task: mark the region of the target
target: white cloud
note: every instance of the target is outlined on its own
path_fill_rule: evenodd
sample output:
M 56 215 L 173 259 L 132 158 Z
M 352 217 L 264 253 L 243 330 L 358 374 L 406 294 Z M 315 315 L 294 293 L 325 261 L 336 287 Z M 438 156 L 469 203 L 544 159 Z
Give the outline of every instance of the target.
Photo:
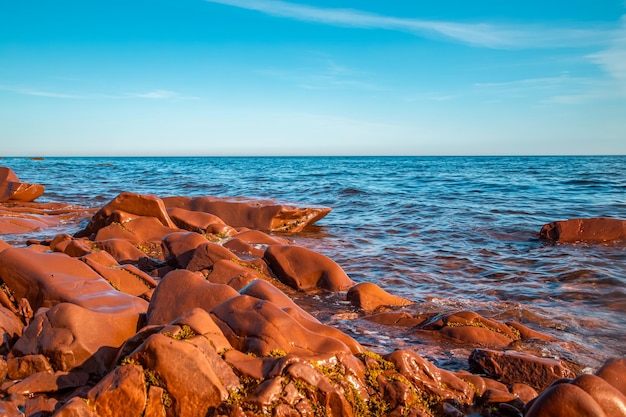
M 165 90 L 156 90 L 140 93 L 131 93 L 114 95 L 98 94 L 71 94 L 32 88 L 28 88 L 16 86 L 0 85 L 0 90 L 14 93 L 22 95 L 63 99 L 139 99 L 162 100 L 172 99 L 185 100 L 191 100 L 200 98 L 193 96 L 186 96 L 176 92 Z
M 606 49 L 588 56 L 590 60 L 598 65 L 615 80 L 622 92 L 626 94 L 626 16 L 622 16 L 621 21 L 622 25 L 620 30 L 615 32 L 611 43 Z
M 420 36 L 436 36 L 479 47 L 510 49 L 523 48 L 575 47 L 605 44 L 611 32 L 609 28 L 604 27 L 574 28 L 557 28 L 537 25 L 511 26 L 482 23 L 462 23 L 391 17 L 350 9 L 327 9 L 275 0 L 205 0 L 208 2 L 215 3 L 262 12 L 269 15 L 336 26 L 341 26 L 368 29 L 383 29 L 407 32 Z

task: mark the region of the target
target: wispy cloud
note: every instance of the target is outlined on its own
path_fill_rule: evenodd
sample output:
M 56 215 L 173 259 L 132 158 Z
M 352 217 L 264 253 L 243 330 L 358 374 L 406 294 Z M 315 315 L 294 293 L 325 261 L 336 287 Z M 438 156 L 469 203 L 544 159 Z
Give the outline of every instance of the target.
M 584 28 L 572 27 L 555 27 L 535 25 L 500 25 L 488 23 L 463 23 L 392 17 L 351 9 L 323 8 L 275 0 L 207 0 L 205 1 L 256 11 L 274 16 L 329 25 L 369 29 L 382 29 L 406 32 L 421 36 L 434 36 L 478 47 L 509 49 L 527 48 L 576 47 L 606 44 L 613 28 L 602 26 Z
M 384 90 L 384 88 L 377 84 L 367 80 L 368 74 L 363 72 L 340 64 L 328 56 L 323 55 L 315 57 L 314 63 L 306 67 L 296 70 L 272 69 L 265 69 L 257 71 L 260 74 L 292 83 L 301 88 L 312 90 L 338 90 L 343 89 L 377 91 Z
M 590 60 L 598 65 L 615 80 L 622 92 L 626 94 L 626 16 L 622 16 L 621 22 L 622 24 L 620 30 L 615 32 L 612 41 L 606 49 L 588 56 Z
M 162 100 L 173 99 L 190 100 L 194 100 L 200 98 L 195 96 L 186 96 L 179 93 L 167 90 L 155 90 L 141 93 L 130 93 L 117 97 L 120 98 L 136 98 L 141 99 Z
M 162 100 L 194 100 L 200 98 L 195 96 L 188 96 L 175 92 L 167 90 L 155 90 L 146 92 L 114 94 L 100 94 L 94 93 L 82 94 L 66 93 L 55 91 L 17 86 L 3 85 L 0 84 L 0 91 L 6 91 L 21 95 L 62 99 L 72 99 L 76 100 L 83 99 L 139 99 Z

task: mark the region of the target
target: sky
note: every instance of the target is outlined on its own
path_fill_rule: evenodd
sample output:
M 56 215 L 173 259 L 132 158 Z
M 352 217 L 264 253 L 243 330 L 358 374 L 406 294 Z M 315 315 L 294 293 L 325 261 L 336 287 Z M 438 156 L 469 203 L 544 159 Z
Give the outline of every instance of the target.
M 0 156 L 125 156 L 304 155 L 535 155 L 626 154 L 626 0 L 567 0 L 513 2 L 498 0 L 389 0 L 169 0 L 107 1 L 33 0 L 0 2 Z

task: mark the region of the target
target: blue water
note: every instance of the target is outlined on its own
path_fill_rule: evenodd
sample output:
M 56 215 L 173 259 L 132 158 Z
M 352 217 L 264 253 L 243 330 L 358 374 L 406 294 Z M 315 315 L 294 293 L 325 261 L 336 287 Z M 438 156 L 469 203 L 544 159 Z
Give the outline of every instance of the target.
M 498 320 L 515 320 L 560 339 L 559 343 L 541 347 L 551 356 L 565 355 L 585 366 L 595 366 L 607 357 L 626 355 L 626 243 L 557 245 L 546 243 L 536 237 L 543 224 L 559 219 L 605 216 L 626 219 L 626 156 L 597 156 L 589 157 L 325 157 L 169 158 L 1 158 L 0 165 L 11 167 L 22 181 L 43 184 L 47 191 L 37 202 L 61 202 L 99 208 L 123 190 L 160 196 L 176 195 L 197 196 L 203 195 L 271 198 L 303 205 L 324 205 L 334 210 L 311 229 L 293 238 L 295 242 L 326 254 L 340 264 L 355 281 L 373 281 L 392 293 L 418 301 L 406 310 L 410 315 L 468 309 Z M 298 296 L 298 301 L 322 320 L 343 329 L 374 349 L 408 346 L 441 363 L 466 354 L 461 347 L 432 345 L 412 334 L 410 329 L 375 325 L 350 308 L 339 295 Z M 19 245 L 21 236 L 4 237 L 7 241 Z M 70 233 L 78 230 L 79 225 L 67 225 Z

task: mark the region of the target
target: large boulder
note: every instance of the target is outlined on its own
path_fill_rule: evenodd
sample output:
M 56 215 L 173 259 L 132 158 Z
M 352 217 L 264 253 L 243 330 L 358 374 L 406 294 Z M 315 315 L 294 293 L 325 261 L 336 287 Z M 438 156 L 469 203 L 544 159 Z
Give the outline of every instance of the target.
M 577 218 L 573 219 L 552 222 L 543 226 L 539 234 L 540 237 L 547 240 L 561 242 L 576 242 L 580 241 L 587 242 L 608 242 L 626 239 L 626 220 L 611 218 Z
M 626 417 L 626 395 L 622 391 L 626 377 L 626 359 L 609 359 L 594 375 L 588 374 L 581 375 L 573 379 L 561 379 L 556 382 L 536 398 L 527 404 L 525 416 L 530 417 L 563 417 L 567 416 L 596 417 Z
M 29 202 L 34 200 L 43 194 L 44 190 L 44 186 L 39 184 L 22 183 L 15 173 L 9 167 L 0 167 L 0 202 L 9 201 Z
M 68 371 L 78 368 L 89 373 L 102 376 L 108 371 L 117 354 L 119 348 L 125 340 L 135 334 L 140 324 L 140 317 L 136 314 L 115 314 L 92 311 L 71 303 L 61 303 L 35 316 L 20 338 L 12 348 L 11 355 L 15 357 L 30 355 L 44 355 L 56 371 Z
M 498 351 L 486 349 L 474 349 L 469 358 L 470 369 L 479 374 L 485 374 L 506 384 L 519 383 L 524 383 L 539 391 L 543 391 L 554 382 L 563 378 L 571 378 L 575 376 L 574 372 L 563 362 L 557 359 L 537 357 L 526 353 L 511 351 Z
M 0 275 L 8 286 L 14 293 L 17 299 L 26 298 L 34 310 L 44 307 L 50 307 L 63 302 L 69 302 L 91 310 L 106 313 L 126 313 L 138 315 L 146 311 L 148 306 L 145 300 L 117 291 L 103 278 L 87 265 L 79 260 L 60 253 L 40 253 L 24 248 L 8 248 L 0 253 Z
M 153 325 L 166 324 L 196 308 L 201 308 L 209 312 L 216 306 L 226 300 L 239 296 L 237 292 L 228 285 L 209 282 L 200 274 L 181 269 L 168 273 L 161 281 L 153 293 L 147 313 L 148 324 Z
M 331 259 L 317 252 L 296 245 L 273 245 L 266 248 L 264 259 L 272 270 L 281 281 L 293 288 L 304 291 L 319 288 L 335 291 L 346 291 L 355 284 L 340 266 Z
M 247 295 L 243 295 L 226 301 L 216 307 L 212 311 L 215 321 L 234 348 L 241 351 L 253 353 L 257 355 L 266 356 L 277 351 L 305 356 L 312 356 L 324 354 L 351 353 L 351 349 L 339 339 L 310 331 L 287 313 L 270 301 L 261 300 Z
M 366 311 L 373 311 L 386 306 L 406 306 L 414 303 L 413 302 L 404 298 L 390 294 L 374 283 L 364 282 L 355 285 L 349 289 L 346 296 L 348 301 L 354 306 L 362 309 Z
M 221 219 L 227 224 L 234 227 L 245 227 L 267 231 L 298 232 L 308 225 L 316 222 L 328 214 L 332 209 L 325 207 L 309 207 L 303 208 L 281 204 L 271 201 L 246 200 L 233 198 L 201 197 L 178 197 L 164 197 L 163 201 L 167 208 L 179 208 L 213 214 Z
M 88 237 L 96 233 L 102 228 L 112 223 L 123 223 L 138 216 L 143 217 L 155 217 L 163 226 L 174 229 L 178 229 L 170 218 L 164 205 L 162 200 L 155 196 L 138 194 L 127 192 L 123 192 L 100 209 L 93 217 L 85 229 L 77 233 L 75 237 Z M 126 215 L 127 219 L 119 217 Z

